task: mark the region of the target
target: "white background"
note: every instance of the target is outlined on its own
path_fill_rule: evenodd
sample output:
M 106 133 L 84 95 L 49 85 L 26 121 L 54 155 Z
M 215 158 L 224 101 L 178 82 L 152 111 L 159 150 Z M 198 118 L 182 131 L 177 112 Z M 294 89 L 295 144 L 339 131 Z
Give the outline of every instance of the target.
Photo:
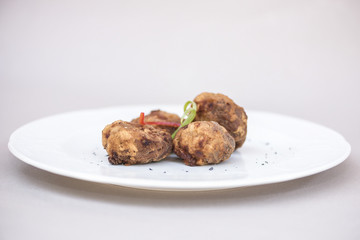
M 263 1 L 91 1 L 69 0 L 39 1 L 20 1 L 0 0 L 0 235 L 0 239 L 189 239 L 360 239 L 360 148 L 360 96 L 360 1 L 347 1 Z M 299 117 L 322 124 L 341 133 L 352 144 L 352 154 L 344 163 L 333 169 L 310 177 L 284 183 L 222 191 L 189 193 L 147 191 L 90 183 L 59 176 L 36 169 L 17 160 L 7 149 L 9 134 L 21 125 L 38 118 L 66 111 L 131 104 L 181 104 L 203 91 L 220 92 L 229 96 L 246 109 L 265 110 Z

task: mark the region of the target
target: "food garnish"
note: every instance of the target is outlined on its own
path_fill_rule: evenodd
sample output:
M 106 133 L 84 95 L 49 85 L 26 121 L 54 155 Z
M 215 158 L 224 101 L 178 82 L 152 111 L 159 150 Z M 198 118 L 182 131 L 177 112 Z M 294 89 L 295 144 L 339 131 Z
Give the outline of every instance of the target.
M 183 127 L 187 125 L 192 122 L 195 118 L 196 116 L 197 106 L 195 102 L 191 101 L 187 101 L 184 106 L 184 113 L 181 118 L 180 123 L 181 123 L 180 125 L 175 131 L 172 135 L 172 139 L 174 139 L 176 135 L 177 132 Z
M 175 136 L 178 131 L 183 127 L 187 125 L 192 122 L 195 118 L 196 116 L 197 106 L 195 102 L 191 101 L 187 101 L 184 106 L 184 112 L 181 118 L 180 123 L 172 122 L 159 121 L 155 122 L 145 122 L 145 116 L 144 112 L 140 112 L 139 123 L 142 125 L 157 125 L 173 127 L 178 127 L 172 135 L 173 140 Z
M 163 126 L 178 127 L 180 126 L 180 124 L 175 122 L 167 122 L 163 121 L 153 122 L 145 122 L 144 120 L 145 116 L 143 111 L 142 113 L 141 111 L 139 119 L 139 123 L 142 125 L 159 125 Z

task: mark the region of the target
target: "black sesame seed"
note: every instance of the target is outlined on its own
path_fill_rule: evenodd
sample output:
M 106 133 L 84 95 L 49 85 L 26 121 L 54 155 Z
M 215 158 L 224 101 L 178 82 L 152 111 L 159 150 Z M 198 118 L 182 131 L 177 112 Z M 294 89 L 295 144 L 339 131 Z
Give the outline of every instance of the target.
M 215 168 L 212 167 L 210 167 L 209 170 L 211 171 Z
M 150 168 L 148 169 L 151 171 L 154 169 Z

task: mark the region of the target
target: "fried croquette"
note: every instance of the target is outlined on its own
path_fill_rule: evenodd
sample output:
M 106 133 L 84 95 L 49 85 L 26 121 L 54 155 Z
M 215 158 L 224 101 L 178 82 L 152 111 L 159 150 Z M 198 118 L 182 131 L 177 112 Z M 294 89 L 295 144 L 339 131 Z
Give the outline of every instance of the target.
M 235 140 L 236 145 L 235 148 L 236 149 L 242 146 L 245 141 L 247 132 L 247 116 L 243 108 L 234 103 L 232 99 L 222 94 L 217 94 L 204 92 L 198 95 L 194 100 L 198 108 L 196 116 L 195 121 L 216 121 L 228 131 Z
M 109 156 L 108 159 L 110 163 L 115 165 L 122 164 L 127 165 L 142 164 L 159 161 L 167 157 L 172 152 L 172 140 L 170 132 L 147 125 L 142 125 L 119 120 L 107 125 L 102 132 L 102 143 Z
M 235 139 L 229 134 L 227 130 L 216 122 L 212 121 L 196 121 L 198 122 L 193 122 L 180 129 L 173 141 L 175 154 L 184 160 L 184 164 L 191 166 L 199 165 L 216 164 L 221 162 L 229 158 L 235 149 Z
M 180 118 L 178 115 L 174 114 L 159 110 L 154 110 L 150 112 L 150 114 L 145 115 L 144 120 L 146 122 L 168 122 L 179 123 L 180 125 Z M 155 128 L 165 129 L 166 130 L 170 133 L 172 133 L 178 128 L 176 127 L 160 125 L 154 125 Z M 131 122 L 135 123 L 139 123 L 139 118 L 135 118 L 137 119 L 133 119 Z

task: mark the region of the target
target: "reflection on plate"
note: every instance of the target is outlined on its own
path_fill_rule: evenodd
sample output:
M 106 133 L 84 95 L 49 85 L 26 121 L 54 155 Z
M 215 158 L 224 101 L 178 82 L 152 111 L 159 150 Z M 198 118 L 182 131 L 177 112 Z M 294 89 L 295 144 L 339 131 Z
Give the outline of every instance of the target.
M 11 135 L 8 146 L 11 152 L 19 159 L 35 167 L 54 173 L 69 177 L 101 183 L 105 183 L 137 188 L 159 190 L 212 190 L 266 184 L 290 180 L 318 173 L 338 165 L 347 158 L 350 153 L 350 146 L 343 137 L 331 129 L 306 121 L 272 113 L 257 111 L 247 111 L 248 117 L 248 137 L 243 147 L 234 152 L 230 159 L 218 165 L 191 167 L 184 165 L 176 155 L 172 155 L 160 162 L 143 165 L 124 166 L 120 165 L 110 165 L 101 143 L 101 132 L 105 125 L 119 119 L 128 120 L 137 117 L 140 112 L 148 112 L 154 109 L 158 109 L 181 114 L 182 106 L 162 105 L 164 106 L 129 106 L 72 112 L 49 117 L 32 122 L 19 128 Z

